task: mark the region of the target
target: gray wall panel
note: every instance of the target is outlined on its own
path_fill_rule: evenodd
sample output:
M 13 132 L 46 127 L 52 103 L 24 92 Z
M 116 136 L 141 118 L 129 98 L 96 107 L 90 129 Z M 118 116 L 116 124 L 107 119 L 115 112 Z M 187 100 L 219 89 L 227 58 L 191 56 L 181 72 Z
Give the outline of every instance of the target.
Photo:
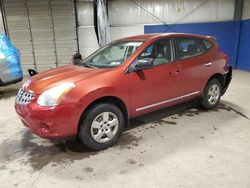
M 250 19 L 250 0 L 244 0 L 243 11 L 243 19 Z
M 67 64 L 72 56 L 77 50 L 77 41 L 75 21 L 73 7 L 73 2 L 70 0 L 50 0 L 46 1 L 42 0 L 26 0 L 22 1 L 8 0 L 4 0 L 8 29 L 11 41 L 21 50 L 21 61 L 25 74 L 28 67 L 37 67 L 38 71 L 44 70 L 65 64 Z

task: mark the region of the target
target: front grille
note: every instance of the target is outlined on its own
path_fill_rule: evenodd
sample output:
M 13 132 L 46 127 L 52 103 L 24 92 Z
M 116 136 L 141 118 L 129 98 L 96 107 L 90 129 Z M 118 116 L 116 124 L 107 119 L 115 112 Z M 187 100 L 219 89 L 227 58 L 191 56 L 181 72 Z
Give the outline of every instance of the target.
M 16 97 L 16 103 L 20 104 L 25 105 L 29 104 L 32 99 L 34 99 L 35 95 L 32 93 L 27 92 L 22 89 L 20 89 Z

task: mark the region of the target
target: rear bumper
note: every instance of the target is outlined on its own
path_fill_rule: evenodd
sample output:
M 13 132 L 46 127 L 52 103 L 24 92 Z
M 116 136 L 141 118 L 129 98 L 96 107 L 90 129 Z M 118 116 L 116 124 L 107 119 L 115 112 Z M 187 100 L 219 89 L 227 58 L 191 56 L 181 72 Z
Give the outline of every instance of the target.
M 225 80 L 224 85 L 224 86 L 222 90 L 222 95 L 224 95 L 226 91 L 227 90 L 232 78 L 232 66 L 229 66 L 229 70 L 228 71 L 224 76 L 224 82 Z
M 23 79 L 23 77 L 20 77 L 20 78 L 7 82 L 3 82 L 0 78 L 0 87 L 3 86 L 12 85 L 10 84 L 15 84 L 22 81 Z

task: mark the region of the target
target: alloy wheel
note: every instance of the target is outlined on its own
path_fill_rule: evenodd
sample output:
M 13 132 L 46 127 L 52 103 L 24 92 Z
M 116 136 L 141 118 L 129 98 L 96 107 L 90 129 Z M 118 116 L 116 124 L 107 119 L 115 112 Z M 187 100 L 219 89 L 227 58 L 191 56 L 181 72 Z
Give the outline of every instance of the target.
M 119 122 L 117 117 L 114 113 L 110 112 L 103 112 L 101 113 L 95 117 L 91 125 L 91 135 L 94 140 L 99 143 L 104 143 L 110 141 L 116 134 L 118 130 L 119 126 Z
M 208 91 L 208 102 L 212 105 L 216 104 L 218 102 L 220 95 L 220 87 L 216 84 L 212 84 L 214 85 L 211 85 Z

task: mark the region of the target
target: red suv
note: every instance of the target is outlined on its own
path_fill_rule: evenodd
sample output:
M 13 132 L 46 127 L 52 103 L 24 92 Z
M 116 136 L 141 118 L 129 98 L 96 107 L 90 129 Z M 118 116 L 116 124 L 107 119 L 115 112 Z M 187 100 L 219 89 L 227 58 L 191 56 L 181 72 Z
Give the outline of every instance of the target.
M 201 106 L 205 109 L 213 109 L 219 102 L 220 98 L 225 92 L 231 80 L 232 69 L 228 64 L 228 56 L 221 52 L 218 45 L 213 37 L 173 33 L 175 34 L 154 34 L 135 36 L 114 41 L 103 47 L 82 61 L 78 61 L 77 65 L 68 65 L 40 73 L 27 80 L 17 94 L 15 108 L 25 126 L 41 137 L 51 139 L 65 139 L 78 137 L 85 145 L 96 150 L 100 150 L 114 145 L 130 118 L 154 111 L 169 106 L 199 98 Z

